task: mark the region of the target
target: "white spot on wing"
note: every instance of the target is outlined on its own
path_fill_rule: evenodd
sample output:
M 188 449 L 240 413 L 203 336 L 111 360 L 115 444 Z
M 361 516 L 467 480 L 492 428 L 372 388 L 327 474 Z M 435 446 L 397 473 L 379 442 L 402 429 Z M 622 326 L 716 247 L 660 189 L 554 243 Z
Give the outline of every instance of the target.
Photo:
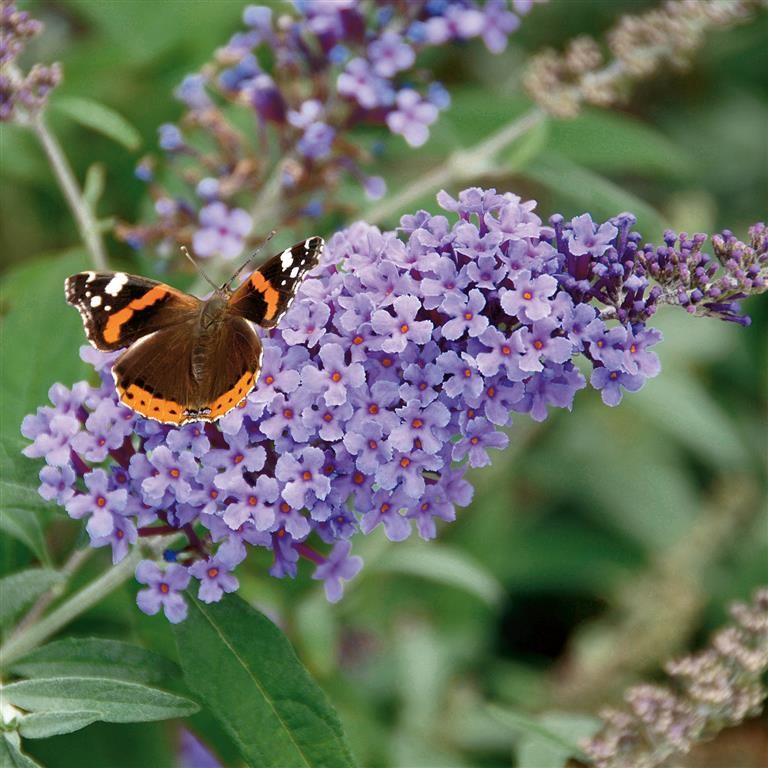
M 96 308 L 100 306 L 102 302 L 102 297 L 98 295 L 94 295 L 90 300 L 90 304 L 91 308 Z M 89 295 L 89 292 L 88 294 L 85 295 Z
M 125 273 L 117 272 L 105 287 L 105 292 L 110 295 L 116 297 L 121 291 L 128 281 L 128 277 Z
M 96 278 L 96 273 L 92 271 L 87 271 L 85 274 L 88 276 L 86 280 L 86 283 L 90 283 L 92 281 Z
M 284 250 L 280 257 L 280 263 L 283 270 L 287 270 L 291 264 L 293 260 L 290 247 L 289 249 Z
M 111 306 L 109 305 L 105 305 L 104 308 L 105 311 L 107 312 L 111 311 Z
M 294 279 L 298 274 L 300 270 L 300 266 L 295 266 L 290 272 L 289 276 Z

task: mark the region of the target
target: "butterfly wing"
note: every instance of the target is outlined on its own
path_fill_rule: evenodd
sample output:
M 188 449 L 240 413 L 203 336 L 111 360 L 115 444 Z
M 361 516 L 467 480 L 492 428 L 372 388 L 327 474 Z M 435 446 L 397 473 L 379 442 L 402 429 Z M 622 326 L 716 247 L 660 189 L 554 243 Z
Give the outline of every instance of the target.
M 77 308 L 81 316 L 87 337 L 92 345 L 101 350 L 113 350 L 127 347 L 148 334 L 185 323 L 196 317 L 200 307 L 200 300 L 162 283 L 138 276 L 120 272 L 94 272 L 90 271 L 73 275 L 65 280 L 65 290 L 66 300 Z
M 266 328 L 273 328 L 288 308 L 296 293 L 298 286 L 308 271 L 317 266 L 324 244 L 323 238 L 313 236 L 292 246 L 272 258 L 250 276 L 233 294 L 229 300 L 228 310 L 231 315 L 243 317 Z
M 154 332 L 140 339 L 115 362 L 112 371 L 119 397 L 124 404 L 142 415 L 161 422 L 179 425 L 194 421 L 214 421 L 241 403 L 255 384 L 261 361 L 261 344 L 255 329 L 243 319 L 231 318 L 223 321 L 209 339 L 209 343 L 201 342 L 196 319 Z

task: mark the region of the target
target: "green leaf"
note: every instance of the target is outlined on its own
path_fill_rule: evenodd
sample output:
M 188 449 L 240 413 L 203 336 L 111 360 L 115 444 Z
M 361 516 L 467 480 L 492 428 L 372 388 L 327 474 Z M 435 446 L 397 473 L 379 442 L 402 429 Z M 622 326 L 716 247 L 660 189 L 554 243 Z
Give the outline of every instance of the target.
M 105 188 L 106 176 L 104 165 L 100 163 L 94 163 L 89 166 L 86 174 L 83 191 L 83 196 L 91 209 L 95 211 Z
M 524 170 L 524 175 L 542 184 L 554 193 L 557 199 L 565 200 L 576 206 L 571 213 L 578 214 L 588 211 L 594 218 L 608 218 L 625 211 L 631 212 L 638 218 L 637 229 L 649 240 L 660 240 L 666 225 L 659 212 L 640 198 L 606 178 L 582 166 L 575 164 L 554 152 L 550 152 L 545 155 L 540 155 Z
M 337 716 L 324 694 L 300 663 L 287 639 L 272 622 L 235 595 L 229 595 L 220 603 L 208 606 L 189 594 L 190 610 L 187 620 L 174 626 L 182 666 L 189 688 L 198 695 L 229 732 L 248 764 L 262 768 L 304 768 L 326 766 L 342 768 L 355 765 Z
M 447 546 L 433 543 L 427 544 L 412 542 L 388 549 L 381 558 L 372 563 L 369 576 L 377 570 L 391 571 L 419 576 L 433 581 L 462 589 L 474 595 L 489 605 L 497 604 L 503 593 L 503 588 L 493 575 L 479 563 L 471 559 L 467 554 Z
M 21 718 L 19 722 L 19 731 L 23 737 L 32 739 L 47 738 L 58 735 L 75 732 L 99 720 L 100 716 L 99 711 L 87 710 L 65 710 L 63 711 L 55 711 L 32 713 Z
M 5 686 L 3 690 L 4 695 L 10 703 L 32 712 L 39 712 L 87 710 L 97 712 L 99 720 L 110 722 L 141 722 L 187 716 L 199 710 L 198 705 L 188 699 L 137 683 L 97 677 L 57 677 L 19 681 Z
M 550 713 L 537 717 L 530 717 L 508 709 L 492 705 L 489 709 L 490 714 L 502 724 L 523 734 L 517 755 L 517 768 L 561 768 L 571 756 L 585 761 L 585 756 L 578 744 L 580 740 L 593 734 L 598 726 L 597 720 L 591 717 L 566 713 Z
M 545 119 L 536 124 L 502 153 L 504 162 L 503 171 L 513 173 L 518 173 L 522 171 L 546 148 L 550 134 L 550 127 L 552 122 L 559 122 Z
M 97 638 L 69 638 L 53 642 L 34 650 L 11 666 L 14 672 L 25 677 L 100 677 L 144 683 L 154 683 L 180 674 L 180 670 L 175 663 L 158 654 L 124 642 Z
M 82 125 L 102 134 L 132 151 L 137 150 L 141 143 L 141 136 L 138 130 L 120 114 L 111 108 L 95 100 L 79 97 L 59 97 L 52 99 L 51 106 Z
M 649 125 L 622 113 L 602 110 L 586 110 L 577 119 L 551 121 L 547 151 L 555 151 L 576 163 L 601 172 L 635 172 L 644 176 L 659 175 L 676 178 L 685 177 L 690 171 L 693 165 L 691 158 L 680 146 Z
M 26 608 L 51 587 L 62 581 L 62 575 L 52 569 L 32 568 L 12 574 L 0 580 L 0 626 L 5 627 L 12 621 Z
M 37 493 L 38 482 L 38 462 L 29 460 L 20 453 L 23 446 L 19 434 L 13 439 L 0 436 L 0 530 L 29 547 L 36 557 L 46 564 L 50 564 L 40 519 L 39 511 L 45 505 Z
M 20 751 L 20 746 L 15 742 L 11 733 L 5 732 L 0 740 L 0 768 L 42 768 L 39 764 Z
M 2 319 L 4 339 L 22 339 L 24 343 L 7 343 L 0 346 L 0 390 L 3 394 L 3 410 L 0 425 L 0 434 L 15 444 L 20 438 L 19 429 L 23 416 L 47 402 L 47 391 L 57 379 L 68 385 L 84 376 L 87 369 L 78 354 L 79 347 L 86 343 L 81 322 L 76 311 L 65 303 L 63 284 L 68 275 L 89 268 L 88 259 L 82 251 L 73 251 L 57 257 L 37 260 L 9 271 L 0 282 L 0 306 L 5 314 Z

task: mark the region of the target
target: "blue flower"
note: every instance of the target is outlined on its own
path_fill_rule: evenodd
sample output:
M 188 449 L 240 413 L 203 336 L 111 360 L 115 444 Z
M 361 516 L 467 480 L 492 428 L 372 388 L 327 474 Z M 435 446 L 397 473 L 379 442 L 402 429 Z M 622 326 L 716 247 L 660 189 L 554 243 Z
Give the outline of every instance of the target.
M 250 548 L 267 549 L 273 558 L 271 575 L 294 577 L 301 559 L 312 563 L 334 599 L 357 566 L 347 566 L 355 536 L 381 526 L 392 541 L 408 537 L 415 527 L 424 539 L 435 536 L 437 520 L 450 521 L 472 496 L 465 470 L 490 463 L 490 448 L 503 449 L 511 413 L 526 413 L 541 422 L 553 408 L 570 409 L 587 380 L 574 363 L 593 369 L 588 380 L 610 406 L 660 370 L 653 348 L 662 335 L 648 324 L 661 295 L 651 278 L 664 280 L 666 297 L 685 295 L 685 308 L 738 301 L 727 286 L 736 280 L 738 291 L 763 290 L 768 259 L 765 227 L 755 227 L 750 246 L 726 234 L 714 244 L 723 265 L 711 270 L 698 238 L 667 238 L 663 247 L 642 247 L 627 215 L 599 224 L 586 217 L 552 217 L 548 227 L 535 215 L 533 202 L 474 187 L 439 199 L 453 218 L 421 212 L 403 217 L 399 237 L 360 222 L 331 237 L 321 262 L 279 325 L 265 338 L 262 377 L 245 402 L 214 425 L 191 424 L 179 429 L 141 418 L 119 404 L 110 371 L 115 355 L 87 350 L 81 355 L 99 371 L 100 386 L 51 387 L 51 405 L 24 419 L 25 454 L 47 461 L 40 475 L 42 497 L 63 503 L 72 517 L 87 517 L 93 546 L 111 546 L 114 560 L 123 557 L 135 540 L 170 525 L 191 539 L 166 571 L 145 563 L 136 576 L 149 587 L 138 594 L 141 609 L 180 621 L 187 609 L 179 593 L 194 576 L 203 599 L 217 600 L 237 582 L 231 571 Z
M 389 129 L 394 133 L 402 135 L 410 146 L 415 147 L 422 146 L 427 140 L 429 136 L 428 126 L 435 122 L 438 116 L 438 109 L 430 102 L 422 98 L 418 92 L 409 88 L 404 88 L 398 92 L 395 98 L 396 109 L 388 114 L 386 119 Z
M 136 578 L 139 583 L 148 585 L 148 589 L 139 591 L 137 595 L 137 604 L 144 613 L 151 615 L 158 613 L 162 607 L 167 619 L 172 623 L 179 623 L 186 618 L 188 608 L 184 599 L 179 593 L 186 588 L 190 580 L 189 570 L 177 564 L 170 564 L 164 572 L 153 561 L 143 560 L 136 567 Z
M 228 209 L 224 203 L 218 201 L 209 204 L 202 208 L 199 215 L 200 228 L 196 231 L 193 237 L 193 246 L 196 256 L 205 258 L 217 255 L 228 260 L 234 259 L 241 254 L 245 243 L 245 237 L 250 233 L 252 226 L 252 218 L 247 212 L 240 208 Z
M 342 581 L 348 581 L 354 578 L 362 568 L 363 562 L 360 557 L 350 555 L 351 543 L 347 541 L 342 541 L 336 544 L 326 560 L 317 567 L 312 577 L 314 579 L 323 581 L 326 595 L 329 602 L 334 603 L 341 599 L 343 592 Z

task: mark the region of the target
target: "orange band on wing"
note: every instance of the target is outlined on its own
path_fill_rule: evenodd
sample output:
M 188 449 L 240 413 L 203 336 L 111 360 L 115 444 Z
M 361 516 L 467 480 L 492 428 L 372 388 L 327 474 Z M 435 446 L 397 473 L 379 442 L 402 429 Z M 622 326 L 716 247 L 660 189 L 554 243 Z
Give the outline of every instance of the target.
M 180 424 L 189 420 L 186 414 L 186 406 L 170 400 L 159 398 L 135 384 L 131 384 L 126 388 L 117 385 L 117 391 L 121 401 L 128 407 L 142 415 L 166 423 Z
M 119 340 L 121 327 L 130 320 L 135 313 L 152 305 L 163 299 L 170 293 L 167 288 L 160 286 L 156 286 L 151 289 L 143 296 L 132 301 L 122 309 L 109 317 L 103 332 L 103 336 L 106 342 L 111 344 Z
M 274 318 L 276 314 L 279 301 L 279 292 L 273 288 L 269 281 L 265 279 L 263 275 L 258 271 L 253 273 L 250 280 L 251 284 L 255 290 L 262 294 L 267 305 L 267 309 L 263 319 L 270 320 Z
M 234 386 L 209 405 L 193 410 L 189 404 L 183 404 L 158 397 L 134 383 L 124 388 L 118 384 L 117 391 L 121 402 L 141 415 L 165 423 L 170 423 L 179 425 L 196 421 L 214 421 L 242 403 L 255 385 L 257 375 L 249 370 L 238 381 Z
M 208 406 L 211 410 L 206 420 L 213 420 L 225 414 L 241 403 L 253 388 L 256 381 L 254 372 L 247 371 L 230 390 L 226 392 Z

